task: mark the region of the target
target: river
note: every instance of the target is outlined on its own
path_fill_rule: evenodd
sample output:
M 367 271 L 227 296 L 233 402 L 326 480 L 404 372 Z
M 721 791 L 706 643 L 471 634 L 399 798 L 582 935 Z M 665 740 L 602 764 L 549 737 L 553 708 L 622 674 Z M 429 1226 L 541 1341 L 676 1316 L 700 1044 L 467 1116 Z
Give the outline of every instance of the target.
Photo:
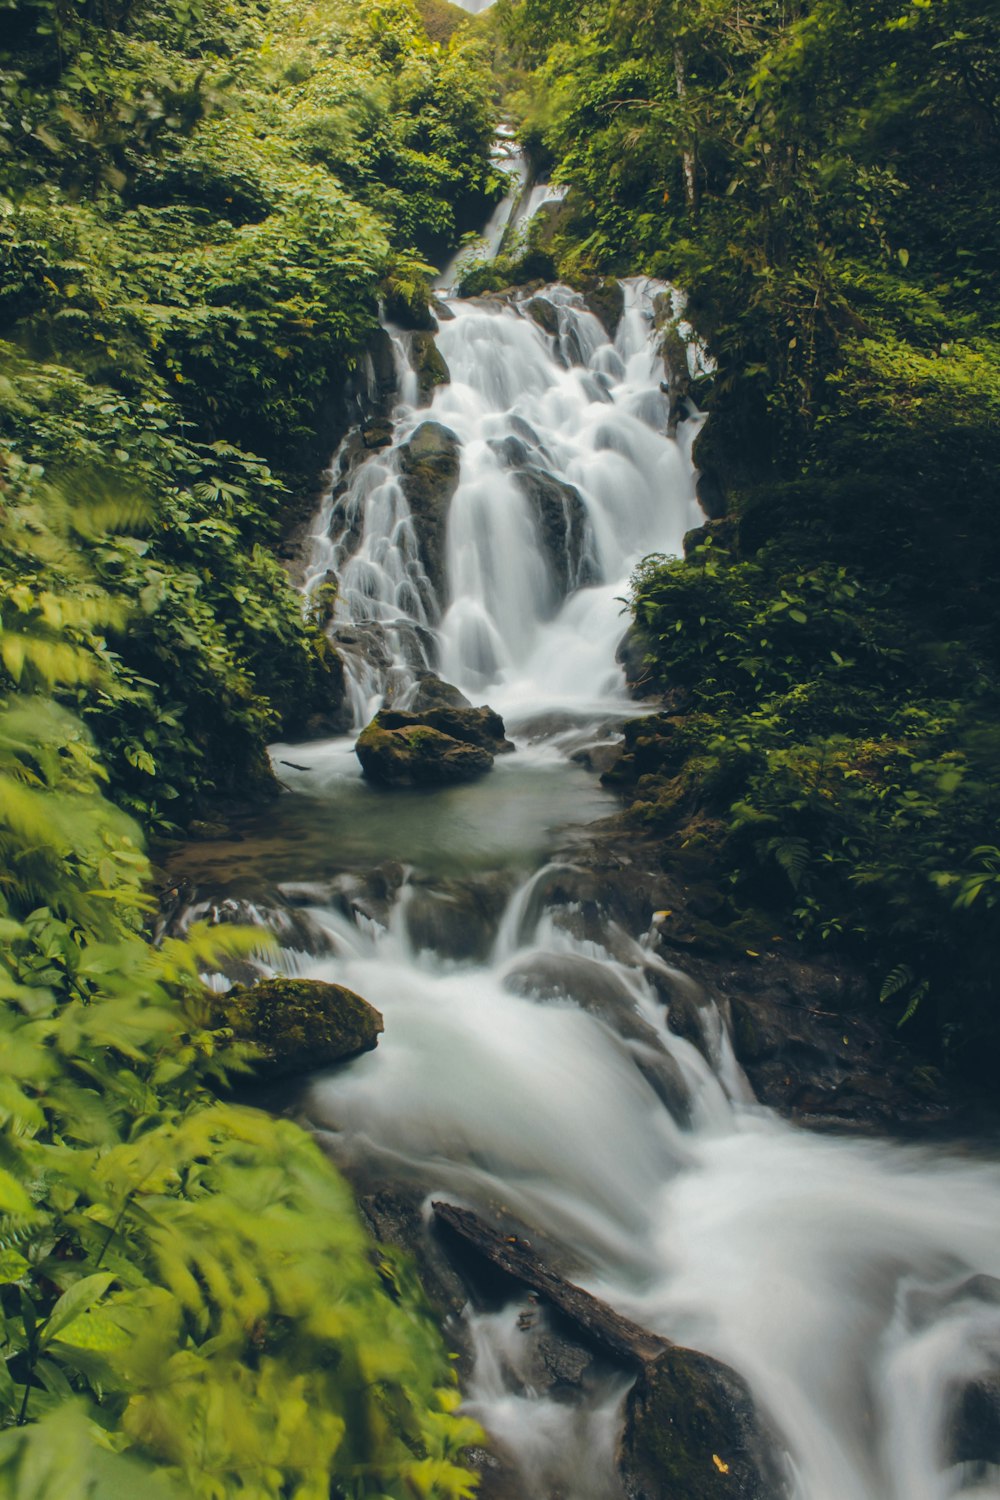
M 615 658 L 630 570 L 648 552 L 678 553 L 685 530 L 699 522 L 690 449 L 702 417 L 693 412 L 670 438 L 653 315 L 670 290 L 633 280 L 613 339 L 574 292 L 546 289 L 541 324 L 519 302 L 450 302 L 436 340 L 452 376 L 418 412 L 405 332 L 394 330 L 400 386 L 392 446 L 367 457 L 317 517 L 309 585 L 336 571 L 341 585 L 334 631 L 369 645 L 350 659 L 356 729 L 390 691 L 400 703 L 428 668 L 502 714 L 518 748 L 479 783 L 436 791 L 382 791 L 362 782 L 351 737 L 272 750 L 286 792 L 275 808 L 245 827 L 243 847 L 203 846 L 201 886 L 279 925 L 287 971 L 347 984 L 383 1011 L 386 1031 L 376 1051 L 304 1083 L 299 1108 L 350 1171 L 414 1184 L 425 1197 L 508 1211 L 559 1252 L 577 1281 L 643 1326 L 722 1359 L 744 1376 L 778 1435 L 791 1500 L 921 1500 L 1000 1495 L 1000 1469 L 945 1461 L 947 1429 L 958 1390 L 1000 1360 L 1000 1238 L 1000 1169 L 986 1152 L 821 1135 L 794 1127 L 755 1101 L 710 996 L 700 996 L 704 1046 L 672 1034 L 661 995 L 686 984 L 655 934 L 582 921 L 571 829 L 616 808 L 585 761 L 635 712 Z M 609 1374 L 572 1403 L 535 1390 L 529 1372 L 534 1307 L 518 1298 L 499 1308 L 467 1312 L 463 1340 L 474 1350 L 467 1404 L 520 1466 L 523 1500 L 604 1500 L 617 1494 L 611 1461 L 627 1381 Z M 400 479 L 400 450 L 428 417 L 452 431 L 460 444 L 461 474 L 448 511 L 441 578 L 434 586 Z M 528 474 L 556 481 L 567 507 L 565 567 L 542 546 Z

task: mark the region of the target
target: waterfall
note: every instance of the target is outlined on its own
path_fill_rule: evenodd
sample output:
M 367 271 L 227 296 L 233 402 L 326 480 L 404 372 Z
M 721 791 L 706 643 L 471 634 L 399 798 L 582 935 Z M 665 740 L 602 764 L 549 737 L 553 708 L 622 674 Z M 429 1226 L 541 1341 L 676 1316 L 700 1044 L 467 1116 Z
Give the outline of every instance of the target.
M 355 1180 L 405 1182 L 429 1199 L 505 1210 L 562 1253 L 576 1281 L 646 1328 L 726 1361 L 747 1380 L 779 1438 L 790 1500 L 932 1500 L 1000 1494 L 1000 1469 L 947 1461 L 947 1428 L 962 1384 L 1000 1369 L 1000 1169 L 990 1153 L 820 1135 L 794 1127 L 757 1103 L 710 996 L 697 997 L 704 1044 L 673 1033 L 661 995 L 695 989 L 658 951 L 655 931 L 623 933 L 559 830 L 611 811 L 615 804 L 568 754 L 587 736 L 615 734 L 630 707 L 615 660 L 630 570 L 648 552 L 678 553 L 685 530 L 699 522 L 690 449 L 701 419 L 695 412 L 669 438 L 654 316 L 669 288 L 630 280 L 613 338 L 579 295 L 559 286 L 513 298 L 451 301 L 436 340 L 451 377 L 421 409 L 406 337 L 394 334 L 400 389 L 389 442 L 334 485 L 318 519 L 310 583 L 335 570 L 340 584 L 334 628 L 352 673 L 358 727 L 386 693 L 401 694 L 428 668 L 504 714 L 519 746 L 483 782 L 439 791 L 385 794 L 362 782 L 350 739 L 273 749 L 287 794 L 238 848 L 243 896 L 257 859 L 261 886 L 298 910 L 285 967 L 352 987 L 384 1012 L 386 1033 L 375 1051 L 305 1085 L 300 1107 Z M 532 1369 L 544 1320 L 530 1300 L 514 1297 L 502 1307 L 465 1310 L 469 1406 L 518 1467 L 524 1500 L 606 1500 L 617 1493 L 612 1456 L 627 1382 L 618 1374 L 591 1382 L 571 1403 L 536 1389 Z M 431 473 L 430 489 L 412 483 L 421 462 Z

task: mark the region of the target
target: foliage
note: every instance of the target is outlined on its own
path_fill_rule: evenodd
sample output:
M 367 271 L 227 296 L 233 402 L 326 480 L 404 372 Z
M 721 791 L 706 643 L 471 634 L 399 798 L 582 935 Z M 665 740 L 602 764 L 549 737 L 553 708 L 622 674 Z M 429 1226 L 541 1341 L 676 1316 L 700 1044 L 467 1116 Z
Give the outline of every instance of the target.
M 649 652 L 649 668 L 679 715 L 651 773 L 639 786 L 635 813 L 684 836 L 708 814 L 720 820 L 711 856 L 728 883 L 734 908 L 761 907 L 788 921 L 799 938 L 810 943 L 835 941 L 853 950 L 882 975 L 881 1000 L 898 1005 L 900 1022 L 909 1021 L 922 1001 L 921 1025 L 955 1054 L 973 1055 L 994 1033 L 989 955 L 998 936 L 997 853 L 981 839 L 1000 817 L 1000 740 L 992 729 L 1000 699 L 997 677 L 964 643 L 944 646 L 929 629 L 918 633 L 890 589 L 828 562 L 791 574 L 777 547 L 742 562 L 707 544 L 683 561 L 648 558 L 634 578 L 632 604 Z
M 415 251 L 445 244 L 496 190 L 489 154 L 494 88 L 478 43 L 459 28 L 444 45 L 430 41 L 410 0 L 383 0 L 361 7 L 331 0 L 300 14 L 273 0 L 235 11 L 220 0 L 96 5 L 34 0 L 6 33 L 0 73 L 0 472 L 4 504 L 31 520 L 27 552 L 0 556 L 0 587 L 41 589 L 50 566 L 55 582 L 117 601 L 115 621 L 74 625 L 76 644 L 101 656 L 109 669 L 97 693 L 84 681 L 66 691 L 99 740 L 117 799 L 154 828 L 184 822 L 204 797 L 260 795 L 273 786 L 263 746 L 280 729 L 293 734 L 337 692 L 336 664 L 319 628 L 308 623 L 273 554 L 283 530 L 303 515 L 344 421 L 340 394 L 376 321 L 381 289 L 426 301 L 426 264 Z M 81 495 L 128 514 L 108 528 L 85 520 Z
M 232 1070 L 247 1067 L 248 1048 L 209 1028 L 210 1004 L 198 974 L 224 956 L 260 945 L 261 934 L 196 926 L 186 940 L 151 946 L 141 934 L 149 872 L 137 826 L 102 795 L 106 772 L 82 723 L 50 694 L 105 687 L 110 669 L 85 633 L 114 622 L 118 605 L 94 587 L 79 593 L 25 590 L 6 596 L 0 647 L 17 684 L 0 695 L 0 1018 L 5 1064 L 0 1087 L 0 1425 L 0 1486 L 22 1500 L 149 1490 L 164 1497 L 293 1496 L 469 1496 L 473 1481 L 455 1457 L 479 1429 L 452 1414 L 457 1398 L 446 1360 L 405 1267 L 382 1254 L 374 1261 L 345 1186 L 310 1139 L 295 1126 L 214 1098 Z M 4 541 L 20 521 L 6 514 Z

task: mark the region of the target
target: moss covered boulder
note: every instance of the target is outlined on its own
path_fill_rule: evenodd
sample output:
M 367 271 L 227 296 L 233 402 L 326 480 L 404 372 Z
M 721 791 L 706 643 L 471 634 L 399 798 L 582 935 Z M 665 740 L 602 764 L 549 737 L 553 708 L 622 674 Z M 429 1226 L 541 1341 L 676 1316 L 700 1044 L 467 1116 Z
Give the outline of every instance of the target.
M 460 442 L 452 431 L 436 421 L 424 421 L 399 449 L 400 481 L 412 514 L 422 563 L 439 599 L 445 596 L 445 538 L 448 511 L 459 481 L 460 469 Z
M 249 986 L 235 986 L 218 1000 L 215 1023 L 229 1027 L 239 1040 L 253 1042 L 261 1053 L 254 1065 L 257 1076 L 268 1081 L 315 1071 L 374 1048 L 384 1027 L 382 1014 L 362 998 L 343 986 L 319 981 L 277 977 Z
M 384 724 L 385 714 L 379 714 L 360 735 L 355 748 L 364 773 L 368 779 L 385 786 L 402 787 L 438 786 L 470 781 L 488 771 L 493 767 L 494 754 L 482 746 L 459 740 L 425 724 L 412 722 L 391 729 Z M 410 716 L 394 715 L 397 719 Z
M 644 1368 L 627 1399 L 625 1428 L 619 1454 L 619 1469 L 627 1500 L 779 1500 L 788 1492 L 776 1457 L 774 1441 L 762 1423 L 747 1385 L 735 1371 L 706 1355 L 683 1347 L 670 1347 Z
M 417 712 L 383 708 L 361 734 L 355 748 L 364 773 L 370 780 L 389 786 L 404 787 L 444 785 L 472 780 L 492 768 L 495 755 L 513 751 L 514 745 L 506 739 L 504 723 L 500 715 L 488 707 L 443 703 Z

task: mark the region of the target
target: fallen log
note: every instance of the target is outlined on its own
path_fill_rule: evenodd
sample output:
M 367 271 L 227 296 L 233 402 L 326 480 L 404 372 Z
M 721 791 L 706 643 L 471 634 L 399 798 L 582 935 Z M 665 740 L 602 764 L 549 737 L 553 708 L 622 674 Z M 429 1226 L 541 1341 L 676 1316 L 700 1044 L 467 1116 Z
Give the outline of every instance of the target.
M 526 1241 L 515 1236 L 505 1236 L 492 1229 L 472 1211 L 441 1202 L 432 1203 L 437 1225 L 509 1277 L 533 1291 L 572 1324 L 581 1341 L 630 1368 L 643 1369 L 672 1346 L 670 1342 L 636 1325 L 591 1294 L 560 1276 L 544 1264 Z

